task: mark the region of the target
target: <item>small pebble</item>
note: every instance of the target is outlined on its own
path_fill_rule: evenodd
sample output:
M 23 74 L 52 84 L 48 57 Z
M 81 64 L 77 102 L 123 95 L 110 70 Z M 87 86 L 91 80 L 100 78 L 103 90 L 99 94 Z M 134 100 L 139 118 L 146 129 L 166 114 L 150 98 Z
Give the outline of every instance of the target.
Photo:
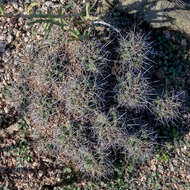
M 6 114 L 7 114 L 9 110 L 8 109 L 7 107 L 4 107 L 4 110 Z
M 7 43 L 10 44 L 13 40 L 14 39 L 13 36 L 14 35 L 8 34 L 7 39 Z
M 14 9 L 18 10 L 18 3 L 14 2 L 12 2 L 12 5 Z
M 6 34 L 1 34 L 0 37 L 0 41 L 5 41 L 6 39 Z
M 24 37 L 24 42 L 26 42 L 26 44 L 29 40 L 29 38 L 28 37 Z
M 5 52 L 5 48 L 6 44 L 3 40 L 3 42 L 0 42 L 0 53 L 4 53 Z
M 53 2 L 52 1 L 48 1 L 44 3 L 46 7 L 52 7 L 53 6 Z
M 21 7 L 18 8 L 19 12 L 21 12 L 21 13 L 25 10 Z
M 185 47 L 187 46 L 187 42 L 186 39 L 184 39 L 181 41 L 181 45 Z
M 18 38 L 22 35 L 21 31 L 17 31 L 16 34 L 17 39 Z
M 32 35 L 30 34 L 32 33 L 28 32 L 25 34 L 29 37 Z
M 4 68 L 3 64 L 1 62 L 0 65 L 0 73 L 3 73 L 5 69 Z
M 166 38 L 169 39 L 170 39 L 171 35 L 170 37 L 170 32 L 169 31 L 165 31 L 163 32 Z
M 43 174 L 42 170 L 41 172 L 40 170 L 38 175 L 40 179 L 41 178 Z
M 24 20 L 21 16 L 18 20 L 19 26 L 20 26 L 24 24 Z

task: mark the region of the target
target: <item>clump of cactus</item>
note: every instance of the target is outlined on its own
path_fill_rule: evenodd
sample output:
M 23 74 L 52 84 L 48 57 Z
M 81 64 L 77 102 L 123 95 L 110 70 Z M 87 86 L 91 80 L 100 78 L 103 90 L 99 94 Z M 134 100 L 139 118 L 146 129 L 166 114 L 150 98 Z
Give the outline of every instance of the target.
M 136 75 L 133 73 L 129 71 L 127 72 L 126 72 L 124 76 L 120 77 L 118 83 L 115 88 L 116 92 L 116 96 L 118 103 L 120 106 L 124 106 L 129 109 L 135 109 L 137 110 L 144 109 L 148 106 L 149 102 L 149 95 L 151 91 L 151 89 L 147 80 L 143 77 L 142 73 L 140 73 Z
M 124 157 L 126 161 L 130 160 L 137 161 L 144 161 L 151 155 L 151 151 L 154 138 L 151 137 L 152 131 L 150 120 L 146 118 L 148 114 L 154 114 L 156 119 L 162 122 L 167 122 L 178 118 L 180 103 L 178 96 L 167 96 L 160 98 L 155 95 L 152 97 L 152 90 L 147 71 L 150 67 L 148 61 L 148 55 L 151 51 L 150 43 L 147 43 L 145 36 L 134 32 L 130 32 L 126 37 L 120 36 L 118 39 L 119 45 L 115 53 L 118 53 L 119 60 L 114 60 L 111 65 L 108 51 L 101 41 L 95 40 L 88 40 L 60 43 L 58 48 L 55 44 L 50 44 L 40 47 L 33 52 L 23 52 L 23 60 L 20 64 L 16 84 L 7 89 L 7 101 L 10 100 L 10 105 L 23 115 L 27 117 L 31 124 L 32 128 L 32 137 L 36 139 L 36 150 L 43 150 L 47 153 L 59 155 L 64 161 L 69 160 L 73 165 L 73 167 L 93 178 L 107 177 L 114 173 L 114 164 L 120 157 Z M 112 103 L 106 104 L 108 98 L 114 99 Z M 114 75 L 114 81 L 106 81 Z
M 166 93 L 160 97 L 158 97 L 153 101 L 152 106 L 152 110 L 155 115 L 156 119 L 162 123 L 168 123 L 170 121 L 174 121 L 172 120 L 178 119 L 180 112 L 179 110 L 182 105 L 182 100 L 180 100 L 179 95 L 175 95 L 173 92 L 169 97 L 168 93 Z
M 150 44 L 147 40 L 147 36 L 143 34 L 135 32 L 136 31 L 132 31 L 125 35 L 121 35 L 118 40 L 119 44 L 120 45 L 116 48 L 116 52 L 119 54 L 121 63 L 119 69 L 120 72 L 122 73 L 126 71 L 127 70 L 138 72 L 140 71 L 141 72 L 145 70 L 150 67 L 148 61 L 149 60 L 148 57 L 152 51 L 151 42 Z

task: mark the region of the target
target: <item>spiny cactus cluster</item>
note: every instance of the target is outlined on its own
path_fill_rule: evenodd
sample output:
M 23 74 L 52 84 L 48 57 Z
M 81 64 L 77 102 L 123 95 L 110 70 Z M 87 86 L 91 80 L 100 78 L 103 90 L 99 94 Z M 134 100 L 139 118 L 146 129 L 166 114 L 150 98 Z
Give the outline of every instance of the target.
M 122 156 L 125 160 L 142 161 L 148 158 L 150 154 L 154 140 L 154 135 L 152 135 L 152 125 L 158 122 L 163 123 L 178 118 L 180 104 L 177 96 L 153 98 L 151 84 L 147 76 L 150 68 L 148 61 L 148 55 L 151 51 L 151 44 L 147 42 L 146 37 L 141 34 L 133 32 L 129 32 L 125 37 L 121 36 L 117 38 L 119 46 L 115 49 L 119 59 L 113 65 L 110 61 L 108 47 L 103 46 L 101 41 L 95 40 L 85 40 L 81 42 L 73 42 L 73 44 L 57 47 L 54 45 L 49 45 L 38 49 L 34 52 L 29 54 L 23 53 L 23 58 L 24 62 L 20 63 L 19 72 L 17 79 L 7 91 L 6 96 L 10 103 L 21 115 L 25 115 L 30 121 L 32 128 L 32 136 L 37 142 L 36 150 L 43 150 L 47 153 L 59 155 L 66 160 L 71 162 L 73 166 L 85 174 L 94 178 L 107 177 L 113 174 L 114 164 Z M 105 103 L 109 97 L 105 94 L 108 92 L 113 94 L 113 105 L 108 105 Z M 109 85 L 105 85 L 110 75 L 114 76 L 113 86 Z M 155 114 L 150 125 L 146 115 L 148 113 Z
M 151 52 L 151 44 L 146 41 L 146 36 L 141 35 L 134 32 L 130 32 L 126 37 L 121 36 L 118 41 L 119 41 L 119 46 L 116 50 L 119 55 L 121 59 L 120 63 L 116 67 L 115 71 L 116 75 L 116 79 L 118 80 L 118 84 L 115 86 L 116 96 L 119 106 L 123 106 L 129 109 L 135 109 L 138 111 L 148 106 L 149 102 L 149 97 L 151 94 L 151 88 L 145 74 L 150 67 L 148 63 L 148 56 Z

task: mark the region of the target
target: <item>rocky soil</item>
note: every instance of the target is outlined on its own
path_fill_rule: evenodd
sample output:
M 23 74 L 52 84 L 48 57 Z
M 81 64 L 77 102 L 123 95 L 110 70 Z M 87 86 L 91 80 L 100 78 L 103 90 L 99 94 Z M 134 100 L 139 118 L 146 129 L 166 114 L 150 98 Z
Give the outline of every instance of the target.
M 5 18 L 1 17 L 0 20 L 0 189 L 4 187 L 11 190 L 16 189 L 38 189 L 42 187 L 49 189 L 51 189 L 59 183 L 63 174 L 64 167 L 54 162 L 54 157 L 48 157 L 42 154 L 40 157 L 36 153 L 33 146 L 28 146 L 30 139 L 27 134 L 25 128 L 27 128 L 27 122 L 23 124 L 18 121 L 14 111 L 7 104 L 4 98 L 3 92 L 10 83 L 15 80 L 14 76 L 16 72 L 18 61 L 26 60 L 23 54 L 23 49 L 30 49 L 35 45 L 39 45 L 44 37 L 44 32 L 41 26 L 32 27 L 27 25 L 28 21 L 27 19 L 19 18 Z M 190 189 L 190 133 L 189 131 L 178 141 L 164 144 L 163 147 L 164 151 L 161 151 L 155 155 L 153 159 L 149 161 L 138 169 L 134 175 L 130 175 L 132 171 L 130 167 L 126 168 L 125 177 L 131 181 L 131 189 L 140 189 L 185 190 Z M 3 5 L 6 13 L 20 13 L 27 14 L 30 1 L 24 1 L 19 0 L 15 1 L 4 1 Z M 47 7 L 58 7 L 63 5 L 64 1 L 58 1 L 54 0 L 50 1 L 40 0 L 37 8 L 43 10 L 47 10 Z M 189 56 L 190 54 L 190 46 L 188 46 L 188 40 L 184 38 L 180 41 L 181 46 L 187 46 Z M 85 186 L 86 181 L 78 181 L 73 187 L 81 189 Z M 172 33 L 167 31 L 163 33 L 172 39 L 176 37 Z M 112 189 L 104 186 L 104 184 L 97 187 L 97 189 Z M 185 117 L 190 118 L 189 113 Z

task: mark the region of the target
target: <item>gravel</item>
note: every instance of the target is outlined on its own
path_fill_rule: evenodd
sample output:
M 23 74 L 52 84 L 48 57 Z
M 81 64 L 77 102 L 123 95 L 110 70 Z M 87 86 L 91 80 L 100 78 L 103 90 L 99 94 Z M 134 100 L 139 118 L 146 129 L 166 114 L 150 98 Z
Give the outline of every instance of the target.
M 22 47 L 26 47 L 28 49 L 32 49 L 34 44 L 39 44 L 44 37 L 41 26 L 34 28 L 27 25 L 27 20 L 20 17 L 19 19 L 4 18 L 0 18 L 0 112 L 2 109 L 5 116 L 10 115 L 10 110 L 7 106 L 3 94 L 1 93 L 9 83 L 13 80 L 12 77 L 16 72 L 15 67 L 18 63 L 18 57 L 22 57 Z M 44 184 L 55 184 L 57 179 L 58 172 L 51 172 L 54 171 L 60 167 L 55 165 L 53 158 L 49 158 L 45 157 L 39 158 L 32 149 L 30 150 L 32 157 L 31 161 L 28 163 L 27 168 L 16 168 L 16 155 L 11 156 L 5 151 L 0 151 L 0 169 L 0 185 L 9 185 L 12 190 L 15 186 L 19 189 L 39 189 L 40 186 Z M 167 163 L 162 163 L 156 158 L 152 159 L 146 166 L 142 166 L 139 171 L 139 182 L 141 189 L 143 189 L 145 183 L 148 183 L 149 177 L 154 171 L 160 173 L 163 177 L 158 177 L 160 181 L 165 182 L 171 177 L 177 181 L 178 180 L 177 176 L 180 175 L 186 183 L 190 183 L 189 161 L 190 157 L 189 153 L 190 149 L 189 143 L 182 145 L 176 145 L 180 150 L 173 151 L 176 155 L 179 153 L 186 163 L 186 164 L 182 164 L 179 158 L 172 157 Z M 2 130 L 0 127 L 0 135 L 1 139 L 0 150 L 4 150 L 5 147 L 11 147 L 22 140 L 22 135 L 18 131 L 18 125 L 10 125 L 8 129 Z M 18 3 L 21 1 L 11 1 L 8 3 L 4 3 L 5 12 L 12 13 L 20 13 L 27 14 L 28 7 L 30 1 L 25 0 L 25 3 Z M 45 11 L 49 7 L 60 7 L 66 1 L 64 0 L 59 1 L 55 0 L 50 1 L 40 0 L 38 2 L 39 6 L 38 7 Z M 190 133 L 184 137 L 186 142 L 190 142 Z M 187 41 L 182 39 L 181 45 L 186 47 Z M 180 187 L 175 187 L 172 189 L 184 189 L 178 184 L 175 185 Z M 165 35 L 170 39 L 170 33 L 167 32 Z M 11 136 L 10 134 L 14 133 L 15 131 L 17 135 Z M 4 121 L 0 120 L 0 125 L 2 125 Z M 186 168 L 187 164 L 188 168 Z

